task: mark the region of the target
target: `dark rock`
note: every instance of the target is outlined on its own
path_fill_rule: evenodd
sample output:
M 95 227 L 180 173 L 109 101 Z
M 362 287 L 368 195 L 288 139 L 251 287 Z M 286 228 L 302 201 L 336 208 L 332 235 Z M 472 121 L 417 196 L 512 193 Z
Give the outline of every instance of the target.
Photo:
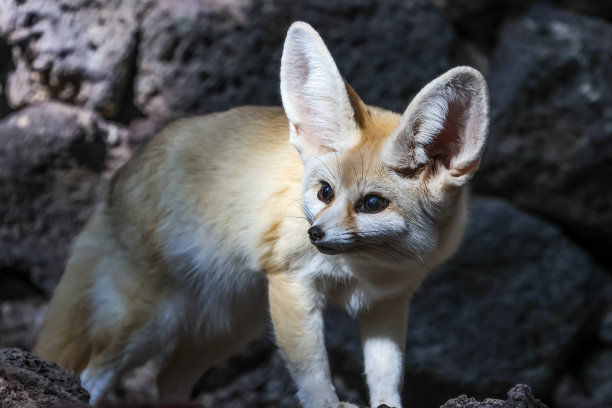
M 49 1 L 44 0 L 7 0 L 0 3 L 0 35 L 4 35 L 12 46 L 15 69 L 8 77 L 7 94 L 10 104 L 15 108 L 51 100 L 58 100 L 93 109 L 108 117 L 116 115 L 124 91 L 131 58 L 135 50 L 137 24 L 135 17 L 135 9 L 131 1 L 114 0 L 110 1 L 94 0 L 90 1 L 76 0 Z
M 573 375 L 568 374 L 563 377 L 557 386 L 552 402 L 552 405 L 556 408 L 609 408 L 609 406 L 595 403 L 588 394 L 587 390 L 577 382 Z
M 584 327 L 595 321 L 596 315 L 605 311 L 611 288 L 611 281 L 584 252 L 563 236 L 559 229 L 539 219 L 520 212 L 502 201 L 487 199 L 475 199 L 472 204 L 471 221 L 462 245 L 455 257 L 429 277 L 414 299 L 407 341 L 408 395 L 418 396 L 418 390 L 411 389 L 409 379 L 424 374 L 442 383 L 458 385 L 478 396 L 499 396 L 515 382 L 529 384 L 537 395 L 551 398 L 557 377 L 570 360 L 572 348 L 581 336 L 588 336 Z
M 546 408 L 546 405 L 539 400 L 535 398 L 529 386 L 521 384 L 515 386 L 507 392 L 508 398 L 505 402 L 505 408 Z
M 473 398 L 469 398 L 464 395 L 446 402 L 441 408 L 546 408 L 546 405 L 534 397 L 529 387 L 524 385 L 517 385 L 508 392 L 508 399 L 504 401 L 492 399 L 486 399 L 480 403 Z
M 453 25 L 459 37 L 467 40 L 490 53 L 497 43 L 500 33 L 506 25 L 523 16 L 535 2 L 531 0 L 498 0 L 493 2 L 485 0 L 432 0 L 443 9 L 447 17 Z M 597 18 L 612 20 L 612 3 L 606 0 L 552 0 L 548 3 L 553 3 L 562 8 Z
M 441 408 L 501 408 L 504 406 L 504 402 L 500 400 L 492 399 L 485 399 L 484 401 L 480 402 L 473 398 L 467 397 L 466 395 L 462 395 L 458 397 L 450 400 L 445 403 Z
M 426 0 L 378 2 L 374 0 L 273 2 L 264 0 L 244 0 L 238 3 L 156 0 L 144 11 L 136 81 L 137 106 L 150 116 L 165 116 L 222 110 L 232 106 L 247 104 L 280 105 L 278 73 L 285 32 L 293 20 L 303 20 L 312 23 L 326 41 L 339 66 L 340 70 L 366 102 L 400 110 L 404 109 L 412 96 L 427 82 L 450 66 L 449 57 L 452 46 L 453 35 L 440 10 Z
M 235 407 L 255 407 L 260 408 L 269 407 L 274 408 L 293 407 L 300 406 L 295 394 L 296 390 L 289 376 L 279 355 L 275 355 L 271 360 L 251 370 L 244 372 L 229 383 L 217 388 L 206 391 L 198 396 L 196 401 L 208 407 L 230 408 Z
M 32 349 L 34 345 L 47 308 L 47 303 L 40 297 L 39 297 L 18 300 L 0 302 L 0 344 L 3 347 L 16 347 L 28 350 Z
M 608 310 L 604 317 L 602 319 L 599 330 L 599 340 L 609 345 L 612 345 L 612 310 Z
M 285 33 L 290 21 L 287 9 L 290 3 L 249 0 L 237 2 L 202 2 L 195 0 L 176 2 L 172 0 L 153 0 L 143 14 L 137 73 L 135 85 L 136 105 L 149 116 L 164 117 L 193 113 L 222 110 L 242 104 L 279 104 L 278 76 L 281 49 Z
M 387 0 L 383 1 L 367 0 L 344 1 L 339 0 L 300 1 L 293 14 L 293 19 L 309 22 L 322 36 L 338 65 L 340 72 L 351 84 L 366 103 L 403 112 L 414 95 L 429 81 L 451 67 L 450 56 L 453 50 L 454 35 L 451 27 L 441 10 L 428 0 Z
M 11 48 L 0 32 L 0 61 L 3 61 L 0 65 L 0 119 L 11 113 L 11 109 L 8 103 L 5 86 L 6 84 L 8 74 L 14 69 L 11 56 Z
M 514 18 L 522 13 L 532 1 L 530 0 L 500 0 L 493 2 L 486 0 L 434 0 L 434 2 L 440 5 L 460 36 L 476 44 L 483 49 L 488 51 L 492 50 L 497 42 L 500 29 L 508 19 Z
M 365 406 L 368 400 L 368 391 L 365 384 L 364 369 L 361 345 L 357 322 L 339 310 L 332 308 L 326 312 L 325 321 L 326 343 L 331 370 L 338 393 L 343 395 L 343 399 Z
M 9 116 L 0 122 L 0 194 L 3 198 L 0 203 L 0 281 L 14 285 L 33 285 L 34 290 L 49 293 L 60 277 L 70 242 L 90 215 L 111 172 L 129 156 L 120 145 L 125 138 L 123 129 L 105 122 L 94 112 L 56 103 L 48 103 L 24 109 Z M 8 280 L 11 276 L 19 278 L 20 282 Z
M 606 406 L 612 406 L 612 349 L 607 348 L 599 350 L 588 357 L 584 363 L 581 372 L 581 381 L 586 387 L 591 399 L 594 403 Z
M 558 4 L 563 7 L 578 13 L 588 15 L 596 18 L 603 19 L 612 20 L 612 2 L 605 0 L 554 0 L 554 3 Z
M 558 223 L 573 237 L 581 241 L 608 264 L 612 265 L 608 245 L 612 238 L 612 195 L 602 189 L 612 177 L 612 70 L 612 25 L 599 20 L 583 17 L 539 5 L 503 34 L 499 45 L 492 59 L 488 78 L 491 96 L 492 118 L 490 137 L 480 170 L 475 179 L 476 191 L 505 197 L 521 207 L 539 214 Z
M 80 384 L 78 376 L 73 372 L 60 369 L 56 364 L 48 363 L 42 360 L 28 352 L 17 349 L 0 349 L 0 406 L 4 408 L 39 408 L 57 405 L 65 406 L 69 403 L 89 402 L 89 394 Z

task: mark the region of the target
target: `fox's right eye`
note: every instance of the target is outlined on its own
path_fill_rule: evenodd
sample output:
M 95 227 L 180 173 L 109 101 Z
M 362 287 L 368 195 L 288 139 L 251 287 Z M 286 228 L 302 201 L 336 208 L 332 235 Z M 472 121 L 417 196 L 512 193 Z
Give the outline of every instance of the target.
M 322 181 L 322 185 L 318 192 L 317 198 L 322 201 L 327 204 L 328 204 L 333 200 L 334 196 L 334 192 L 332 188 L 328 183 Z

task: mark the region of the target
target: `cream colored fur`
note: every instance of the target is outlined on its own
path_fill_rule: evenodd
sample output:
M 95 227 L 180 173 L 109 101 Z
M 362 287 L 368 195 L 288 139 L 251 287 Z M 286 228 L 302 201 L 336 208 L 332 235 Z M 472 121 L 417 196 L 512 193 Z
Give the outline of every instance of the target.
M 453 69 L 423 88 L 402 116 L 363 104 L 342 78 L 320 36 L 308 24 L 297 22 L 289 29 L 281 63 L 281 91 L 284 108 L 245 107 L 176 122 L 157 135 L 142 154 L 129 161 L 114 177 L 109 194 L 74 243 L 64 275 L 51 302 L 36 352 L 47 359 L 79 372 L 95 403 L 101 400 L 124 372 L 156 355 L 163 363 L 156 382 L 162 399 L 186 400 L 194 383 L 205 370 L 235 352 L 264 329 L 271 315 L 275 337 L 297 386 L 300 402 L 307 408 L 352 406 L 338 401 L 332 383 L 324 341 L 322 312 L 330 302 L 341 306 L 359 321 L 372 407 L 382 404 L 400 408 L 405 336 L 410 298 L 430 270 L 456 251 L 468 213 L 465 183 L 476 170 L 485 142 L 488 120 L 487 86 L 478 71 L 465 67 Z M 375 193 L 388 205 L 380 211 L 366 210 L 365 199 Z M 333 198 L 325 203 L 320 194 L 327 183 L 333 191 Z M 324 232 L 323 238 L 308 239 L 311 226 Z

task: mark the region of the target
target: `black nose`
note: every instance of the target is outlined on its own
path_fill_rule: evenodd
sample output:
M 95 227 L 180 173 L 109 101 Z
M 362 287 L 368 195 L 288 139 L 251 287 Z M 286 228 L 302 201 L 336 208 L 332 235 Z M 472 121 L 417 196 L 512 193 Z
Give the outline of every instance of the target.
M 320 240 L 325 236 L 325 232 L 319 227 L 318 226 L 314 226 L 309 229 L 308 232 L 311 242 L 316 242 Z

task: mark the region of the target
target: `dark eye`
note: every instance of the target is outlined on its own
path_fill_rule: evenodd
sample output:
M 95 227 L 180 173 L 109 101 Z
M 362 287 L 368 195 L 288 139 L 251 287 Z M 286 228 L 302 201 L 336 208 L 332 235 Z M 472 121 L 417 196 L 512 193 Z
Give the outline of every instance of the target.
M 367 195 L 363 200 L 362 204 L 359 210 L 366 213 L 377 213 L 383 210 L 388 206 L 389 202 L 383 198 L 376 195 Z
M 333 200 L 334 196 L 334 192 L 332 188 L 328 183 L 322 182 L 322 185 L 318 192 L 318 193 L 317 197 L 322 201 L 328 204 Z

